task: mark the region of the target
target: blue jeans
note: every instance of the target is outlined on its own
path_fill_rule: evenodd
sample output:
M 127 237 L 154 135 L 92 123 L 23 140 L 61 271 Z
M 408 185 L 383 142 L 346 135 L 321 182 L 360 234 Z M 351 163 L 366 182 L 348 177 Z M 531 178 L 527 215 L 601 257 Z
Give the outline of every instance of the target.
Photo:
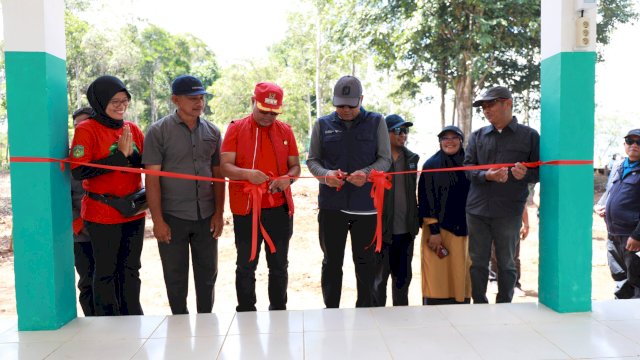
M 472 285 L 472 296 L 474 303 L 488 303 L 486 293 L 489 271 L 489 263 L 492 243 L 494 244 L 496 253 L 498 274 L 498 293 L 496 297 L 496 303 L 507 303 L 511 302 L 517 278 L 516 265 L 514 259 L 515 250 L 519 240 L 519 232 L 522 220 L 521 214 L 514 216 L 493 218 L 479 215 L 467 214 L 467 221 L 469 233 L 469 252 L 472 263 L 470 270 L 470 274 Z

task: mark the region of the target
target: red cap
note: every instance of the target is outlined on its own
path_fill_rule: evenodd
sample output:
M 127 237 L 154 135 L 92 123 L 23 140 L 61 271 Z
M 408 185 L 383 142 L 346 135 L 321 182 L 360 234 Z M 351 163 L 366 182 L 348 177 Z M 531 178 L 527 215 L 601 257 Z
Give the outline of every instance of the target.
M 257 84 L 254 91 L 254 95 L 256 100 L 256 105 L 259 110 L 266 111 L 274 112 L 279 114 L 282 113 L 283 91 L 279 86 L 273 83 L 266 82 L 262 82 Z

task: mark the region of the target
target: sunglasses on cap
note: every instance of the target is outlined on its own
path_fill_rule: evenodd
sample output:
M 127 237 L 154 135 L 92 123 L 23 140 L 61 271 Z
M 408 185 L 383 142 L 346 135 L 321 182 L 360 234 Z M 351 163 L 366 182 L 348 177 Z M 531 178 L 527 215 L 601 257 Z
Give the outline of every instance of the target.
M 397 127 L 399 128 L 395 128 L 389 131 L 390 132 L 394 133 L 396 135 L 404 134 L 408 134 L 410 131 L 410 129 L 406 127 Z
M 499 102 L 502 102 L 508 99 L 499 98 L 497 98 L 495 99 L 482 102 L 480 106 L 481 106 L 482 109 L 487 109 L 492 107 Z
M 640 146 L 640 139 L 637 139 L 635 140 L 631 138 L 625 138 L 625 143 L 628 145 L 633 145 L 634 143 L 639 146 Z

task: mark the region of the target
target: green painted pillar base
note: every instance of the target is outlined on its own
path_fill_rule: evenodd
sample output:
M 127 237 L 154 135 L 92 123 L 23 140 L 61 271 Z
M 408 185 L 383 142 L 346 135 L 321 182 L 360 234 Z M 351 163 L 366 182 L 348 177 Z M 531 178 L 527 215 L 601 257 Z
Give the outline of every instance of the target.
M 73 240 L 71 229 L 71 202 L 68 170 L 63 172 L 58 164 L 44 163 L 11 163 L 11 182 L 15 255 L 16 298 L 19 330 L 43 330 L 56 329 L 76 317 L 76 306 L 74 276 Z M 7 94 L 10 151 L 12 156 L 33 156 L 63 158 L 68 155 L 68 115 L 66 91 L 66 68 L 64 60 L 44 52 L 6 52 Z
M 541 303 L 559 312 L 579 312 L 591 310 L 592 233 L 593 181 L 593 166 L 543 166 L 540 171 L 541 185 L 540 228 L 539 297 Z M 594 93 L 596 56 L 594 52 L 563 52 L 545 59 L 541 64 L 541 101 L 542 119 L 541 128 L 541 160 L 589 160 L 593 159 L 594 127 Z

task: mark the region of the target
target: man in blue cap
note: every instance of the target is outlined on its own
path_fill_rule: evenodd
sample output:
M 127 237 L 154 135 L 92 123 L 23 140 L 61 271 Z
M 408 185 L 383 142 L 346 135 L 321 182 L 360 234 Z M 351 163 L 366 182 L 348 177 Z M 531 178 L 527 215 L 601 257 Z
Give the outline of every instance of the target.
M 392 178 L 392 188 L 385 192 L 383 215 L 383 245 L 379 260 L 375 281 L 376 305 L 385 307 L 386 301 L 387 282 L 390 274 L 392 279 L 392 300 L 394 306 L 408 306 L 408 291 L 412 276 L 411 262 L 413 255 L 415 237 L 419 230 L 419 221 L 417 209 L 416 189 L 417 173 L 408 174 L 395 174 Z M 413 123 L 405 121 L 401 116 L 394 114 L 386 116 L 385 121 L 389 134 L 392 164 L 387 172 L 395 172 L 416 171 L 419 159 L 418 155 L 410 151 L 406 146 L 409 130 Z
M 212 311 L 217 270 L 218 238 L 222 233 L 225 195 L 224 183 L 205 181 L 180 179 L 147 175 L 145 179 L 149 207 L 154 225 L 153 232 L 158 242 L 169 303 L 173 314 L 188 314 L 187 303 L 189 264 L 189 248 L 191 248 L 197 308 L 197 313 L 208 313 Z M 146 169 L 223 179 L 220 169 L 220 157 L 221 135 L 218 128 L 201 117 L 205 104 L 204 95 L 210 95 L 204 88 L 200 80 L 190 75 L 181 75 L 172 82 L 172 101 L 177 108 L 175 112 L 150 125 L 145 138 L 143 159 Z

